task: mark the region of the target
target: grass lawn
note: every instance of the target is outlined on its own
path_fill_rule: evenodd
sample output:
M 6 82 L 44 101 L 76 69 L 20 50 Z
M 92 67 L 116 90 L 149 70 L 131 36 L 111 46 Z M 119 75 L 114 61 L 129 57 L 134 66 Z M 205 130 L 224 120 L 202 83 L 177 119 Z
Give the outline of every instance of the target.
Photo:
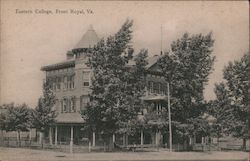
M 224 161 L 248 161 L 250 154 L 245 152 L 238 152 L 234 151 L 230 152 L 173 152 L 171 153 L 166 151 L 152 152 L 128 152 L 98 153 L 79 153 L 73 154 L 44 150 L 36 150 L 20 148 L 6 148 L 0 147 L 0 161 L 67 161 L 95 161 L 93 160 L 100 161 L 116 161 L 120 160 L 125 161 L 144 160 L 151 161 L 176 160 L 180 161 L 185 160 L 197 160 L 208 161 L 206 160 L 212 161 L 217 160 Z

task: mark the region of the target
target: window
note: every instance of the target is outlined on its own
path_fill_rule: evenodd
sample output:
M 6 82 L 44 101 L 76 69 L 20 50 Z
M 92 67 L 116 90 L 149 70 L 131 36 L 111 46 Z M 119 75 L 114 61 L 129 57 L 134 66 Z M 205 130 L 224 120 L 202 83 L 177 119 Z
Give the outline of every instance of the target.
M 68 89 L 67 88 L 67 76 L 64 76 L 63 79 L 64 86 L 64 90 Z
M 70 81 L 71 77 L 72 76 L 67 76 L 67 89 L 72 89 L 70 87 L 71 83 L 71 79 Z
M 71 102 L 72 104 L 71 100 L 72 99 L 67 99 L 67 112 L 71 112 Z
M 61 88 L 61 77 L 57 77 L 56 80 L 56 86 L 57 90 L 60 90 Z
M 89 101 L 89 97 L 86 95 L 82 96 L 81 95 L 80 102 L 80 109 L 82 110 L 86 108 L 87 104 Z
M 72 76 L 69 76 L 69 87 L 70 89 L 74 89 L 74 75 L 70 75 Z
M 73 89 L 75 84 L 74 83 L 75 77 L 76 76 L 72 75 L 72 83 L 71 81 L 72 85 L 72 87 Z
M 70 102 L 70 111 L 72 112 L 76 112 L 75 103 L 75 97 L 71 97 Z
M 64 108 L 63 105 L 63 100 L 60 101 L 61 105 L 61 112 L 62 114 L 64 109 L 62 108 Z
M 68 102 L 66 98 L 64 98 L 62 102 L 62 112 L 67 112 L 67 106 Z
M 86 86 L 84 87 L 89 86 L 89 82 L 83 82 L 83 86 Z
M 153 93 L 153 82 L 149 81 L 148 84 L 148 89 L 150 93 Z
M 153 83 L 153 93 L 158 93 L 159 89 L 159 87 L 158 83 Z
M 161 85 L 162 87 L 161 83 L 158 83 L 159 88 L 158 86 L 158 92 L 156 93 L 161 94 Z
M 61 100 L 61 112 L 63 113 L 72 112 L 76 112 L 76 99 L 74 95 L 73 97 L 67 98 L 63 98 L 63 100 Z
M 166 88 L 163 83 L 162 85 L 161 83 L 160 94 L 165 95 L 166 93 Z
M 161 114 L 162 110 L 162 105 L 159 101 L 159 103 L 156 103 L 156 110 L 157 114 Z
M 52 81 L 52 87 L 53 91 L 56 91 L 56 78 L 53 78 Z
M 82 78 L 83 82 L 83 86 L 86 87 L 90 85 L 90 71 L 83 71 L 83 77 Z

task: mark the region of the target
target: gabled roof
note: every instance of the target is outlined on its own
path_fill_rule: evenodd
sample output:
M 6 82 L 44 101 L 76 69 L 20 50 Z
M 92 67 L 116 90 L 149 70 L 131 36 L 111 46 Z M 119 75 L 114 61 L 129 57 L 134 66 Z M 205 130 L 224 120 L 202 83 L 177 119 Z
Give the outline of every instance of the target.
M 149 57 L 148 60 L 148 65 L 145 67 L 148 69 L 151 67 L 159 60 L 160 56 L 156 55 L 152 56 L 154 57 Z
M 161 56 L 156 55 L 155 56 L 149 57 L 148 57 L 147 61 L 148 59 L 148 64 L 146 65 L 146 69 L 148 69 L 154 65 L 158 60 L 160 57 Z M 127 65 L 130 66 L 134 66 L 135 65 L 135 61 L 134 60 L 130 60 Z
M 75 47 L 73 48 L 75 49 L 88 48 L 92 47 L 98 43 L 99 39 L 92 25 L 90 25 L 89 29 L 87 31 L 82 37 Z

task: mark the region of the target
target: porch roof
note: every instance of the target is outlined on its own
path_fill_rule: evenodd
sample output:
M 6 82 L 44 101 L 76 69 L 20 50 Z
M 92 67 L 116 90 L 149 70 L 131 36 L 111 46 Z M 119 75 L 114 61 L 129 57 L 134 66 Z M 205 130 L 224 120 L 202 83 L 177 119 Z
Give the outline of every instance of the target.
M 60 113 L 55 119 L 57 124 L 58 123 L 65 123 L 78 124 L 83 123 L 85 122 L 81 116 L 81 114 L 77 112 L 78 113 Z
M 163 100 L 167 100 L 167 96 L 163 95 L 159 95 L 157 94 L 155 95 L 149 95 L 142 98 L 143 100 L 148 101 L 152 101 Z

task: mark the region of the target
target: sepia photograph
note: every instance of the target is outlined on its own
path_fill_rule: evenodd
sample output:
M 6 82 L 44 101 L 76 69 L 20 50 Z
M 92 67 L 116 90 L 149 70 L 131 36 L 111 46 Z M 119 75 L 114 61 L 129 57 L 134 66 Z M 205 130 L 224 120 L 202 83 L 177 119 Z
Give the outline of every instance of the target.
M 250 161 L 250 65 L 249 34 L 249 1 L 106 1 L 58 0 L 0 0 L 0 142 L 0 161 L 159 161 Z

